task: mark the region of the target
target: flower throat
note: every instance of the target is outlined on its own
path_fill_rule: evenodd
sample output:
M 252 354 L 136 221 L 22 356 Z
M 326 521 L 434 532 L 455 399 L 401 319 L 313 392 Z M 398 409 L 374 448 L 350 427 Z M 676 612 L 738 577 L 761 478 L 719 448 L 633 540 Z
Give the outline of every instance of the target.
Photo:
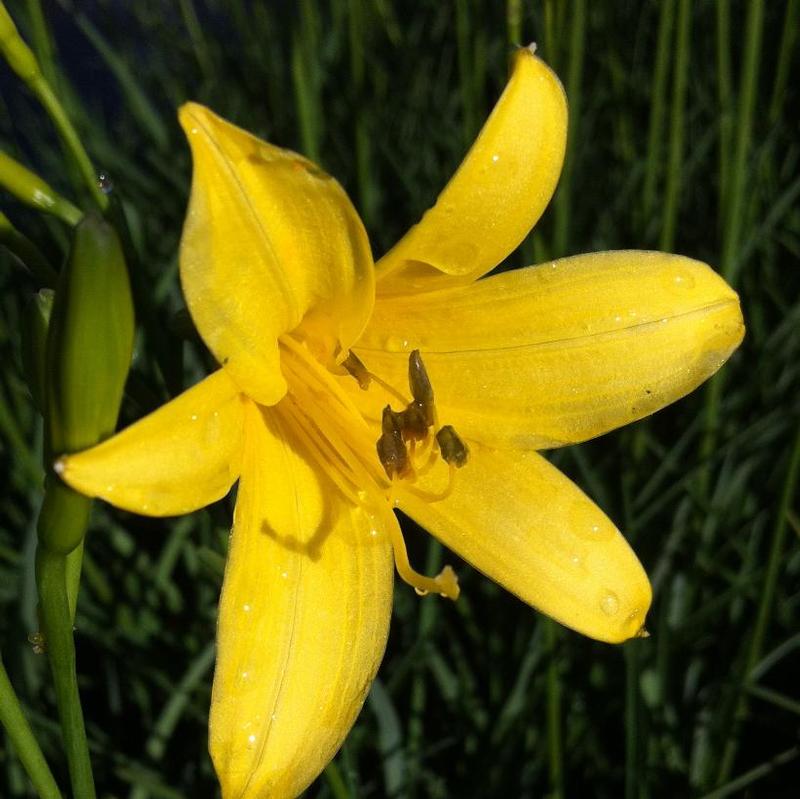
M 323 471 L 349 501 L 370 513 L 389 534 L 399 576 L 415 588 L 418 594 L 438 593 L 453 599 L 457 598 L 459 590 L 455 573 L 448 565 L 435 578 L 419 574 L 410 565 L 403 535 L 393 509 L 396 504 L 396 491 L 401 481 L 405 491 L 427 502 L 443 501 L 451 494 L 456 471 L 468 462 L 469 449 L 451 425 L 439 426 L 432 385 L 418 349 L 410 353 L 408 375 L 411 400 L 407 400 L 400 391 L 370 371 L 351 350 L 341 365 L 343 372 L 355 378 L 362 390 L 368 391 L 373 382 L 399 401 L 401 411 L 386 405 L 382 410 L 380 435 L 375 443 L 374 432 L 335 375 L 322 365 L 304 343 L 287 334 L 281 338 L 283 368 L 291 389 L 279 407 L 281 416 Z M 426 491 L 412 484 L 427 473 L 441 460 L 448 468 L 446 483 L 442 491 Z

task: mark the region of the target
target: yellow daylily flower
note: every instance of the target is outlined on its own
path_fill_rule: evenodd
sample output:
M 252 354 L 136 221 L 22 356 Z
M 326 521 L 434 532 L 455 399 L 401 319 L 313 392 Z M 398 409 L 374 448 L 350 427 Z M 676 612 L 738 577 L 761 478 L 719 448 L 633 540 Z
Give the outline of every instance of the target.
M 419 591 L 458 596 L 453 570 L 426 578 L 411 569 L 394 510 L 397 506 L 482 572 L 532 606 L 587 636 L 614 643 L 641 634 L 652 593 L 644 570 L 615 526 L 582 492 L 535 450 L 583 441 L 649 414 L 691 391 L 717 370 L 741 341 L 743 326 L 737 295 L 707 266 L 688 258 L 653 252 L 610 252 L 578 256 L 478 280 L 515 249 L 542 213 L 555 188 L 565 151 L 567 104 L 558 78 L 529 49 L 516 54 L 510 81 L 470 152 L 435 204 L 396 246 L 374 266 L 364 227 L 340 185 L 307 159 L 265 143 L 193 103 L 179 112 L 194 155 L 194 178 L 180 254 L 182 286 L 196 326 L 222 368 L 171 402 L 106 442 L 56 463 L 61 476 L 77 490 L 140 514 L 184 514 L 217 500 L 240 480 L 219 615 L 218 652 L 210 720 L 210 749 L 226 799 L 296 796 L 318 775 L 339 747 L 361 708 L 384 651 L 391 608 L 393 568 Z

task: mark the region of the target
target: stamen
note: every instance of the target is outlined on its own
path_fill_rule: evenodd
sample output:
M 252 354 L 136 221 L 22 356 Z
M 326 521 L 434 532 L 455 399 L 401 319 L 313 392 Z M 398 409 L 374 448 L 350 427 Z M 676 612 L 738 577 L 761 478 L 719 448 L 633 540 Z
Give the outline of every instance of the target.
M 407 400 L 397 389 L 374 373 L 369 371 L 369 378 L 383 388 L 386 392 L 390 394 L 403 405 L 407 404 Z
M 367 430 L 368 426 L 360 411 L 349 396 L 341 387 L 337 379 L 323 366 L 316 359 L 305 346 L 288 334 L 280 337 L 280 344 L 298 357 L 282 359 L 282 366 L 293 367 L 292 371 L 297 375 L 299 366 L 306 370 L 306 375 L 298 374 L 300 383 L 320 384 L 326 392 L 331 392 L 341 405 L 363 429 Z
M 389 533 L 394 553 L 396 569 L 400 577 L 415 589 L 420 596 L 435 592 L 456 601 L 460 593 L 457 577 L 451 566 L 445 566 L 439 574 L 432 578 L 423 575 L 417 572 L 411 567 L 408 557 L 405 541 L 398 521 L 393 512 L 387 507 L 384 512 L 386 527 Z
M 434 424 L 435 416 L 434 395 L 431 383 L 421 357 L 420 351 L 416 349 L 409 354 L 409 384 L 415 405 L 422 414 L 426 424 L 429 428 Z
M 453 464 L 458 468 L 464 467 L 468 459 L 469 450 L 465 442 L 459 437 L 454 428 L 450 425 L 444 425 L 436 434 L 436 438 L 443 460 L 449 464 Z
M 405 490 L 422 500 L 429 503 L 439 502 L 448 498 L 452 493 L 455 482 L 455 471 L 456 467 L 453 463 L 449 463 L 448 480 L 446 487 L 440 492 L 432 492 L 409 485 L 405 486 Z M 426 469 L 417 473 L 422 475 Z
M 403 440 L 401 429 L 400 414 L 394 412 L 388 404 L 384 409 L 382 415 L 382 434 L 378 440 L 376 446 L 378 457 L 386 473 L 390 480 L 397 476 L 401 478 L 407 477 L 410 473 L 410 463 L 405 444 Z
M 290 412 L 283 415 L 283 419 L 292 428 L 292 433 L 298 437 L 324 473 L 334 484 L 348 501 L 357 506 L 363 504 L 358 494 L 359 489 L 352 476 L 348 475 L 344 468 L 331 468 L 331 457 L 322 451 L 319 440 L 309 434 L 304 425 L 295 414 Z M 291 409 L 296 412 L 296 408 Z
M 372 376 L 360 359 L 350 349 L 346 358 L 341 364 L 344 369 L 357 380 L 359 387 L 363 390 L 368 390 L 372 379 Z

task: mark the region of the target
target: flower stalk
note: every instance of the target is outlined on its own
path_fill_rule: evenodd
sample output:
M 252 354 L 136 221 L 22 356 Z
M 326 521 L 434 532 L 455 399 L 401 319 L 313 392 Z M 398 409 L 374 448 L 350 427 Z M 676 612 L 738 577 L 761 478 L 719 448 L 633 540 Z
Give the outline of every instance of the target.
M 1 658 L 0 659 L 0 722 L 4 728 L 35 790 L 41 799 L 61 799 L 61 794 L 54 778 L 22 709 L 21 705 L 10 681 Z
M 0 0 L 0 51 L 12 69 L 24 82 L 40 102 L 53 123 L 67 151 L 75 161 L 88 190 L 94 201 L 101 210 L 105 211 L 108 205 L 108 200 L 98 185 L 96 173 L 76 131 L 62 105 L 42 71 L 36 57 L 20 35 L 4 3 Z
M 69 605 L 66 587 L 67 571 L 67 556 L 58 552 L 53 552 L 40 545 L 36 557 L 36 570 L 40 615 L 56 696 L 59 717 L 67 758 L 73 795 L 82 799 L 95 799 L 95 790 L 76 675 L 76 659 Z
M 10 193 L 23 203 L 37 210 L 54 215 L 70 226 L 74 226 L 81 220 L 82 212 L 70 202 L 61 196 L 41 178 L 5 153 L 0 152 L 0 184 Z

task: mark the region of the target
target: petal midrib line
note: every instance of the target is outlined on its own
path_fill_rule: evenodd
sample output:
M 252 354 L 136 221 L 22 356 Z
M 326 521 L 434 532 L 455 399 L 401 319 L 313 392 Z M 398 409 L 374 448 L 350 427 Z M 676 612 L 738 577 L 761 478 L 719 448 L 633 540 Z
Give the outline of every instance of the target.
M 278 262 L 271 240 L 237 172 L 231 165 L 227 156 L 205 122 L 199 115 L 192 113 L 191 117 L 193 121 L 202 131 L 207 140 L 217 155 L 217 162 L 225 170 L 240 196 L 248 214 L 250 220 L 258 232 L 259 238 L 274 262 Z M 292 305 L 295 316 L 299 316 L 294 295 L 283 271 L 278 269 L 270 269 L 270 277 L 279 282 L 281 291 L 286 301 Z
M 420 342 L 410 342 L 408 348 L 418 348 L 422 352 L 428 352 L 443 355 L 465 355 L 471 353 L 480 353 L 489 351 L 504 352 L 540 347 L 548 347 L 583 340 L 588 340 L 630 331 L 639 330 L 672 321 L 685 320 L 715 311 L 737 302 L 737 298 L 716 301 L 691 310 L 678 313 L 605 330 L 569 336 L 505 345 L 489 345 L 485 347 L 459 348 L 444 349 Z M 387 352 L 386 348 L 366 345 L 358 343 L 354 349 L 365 352 Z M 407 352 L 403 349 L 396 354 L 405 357 Z

